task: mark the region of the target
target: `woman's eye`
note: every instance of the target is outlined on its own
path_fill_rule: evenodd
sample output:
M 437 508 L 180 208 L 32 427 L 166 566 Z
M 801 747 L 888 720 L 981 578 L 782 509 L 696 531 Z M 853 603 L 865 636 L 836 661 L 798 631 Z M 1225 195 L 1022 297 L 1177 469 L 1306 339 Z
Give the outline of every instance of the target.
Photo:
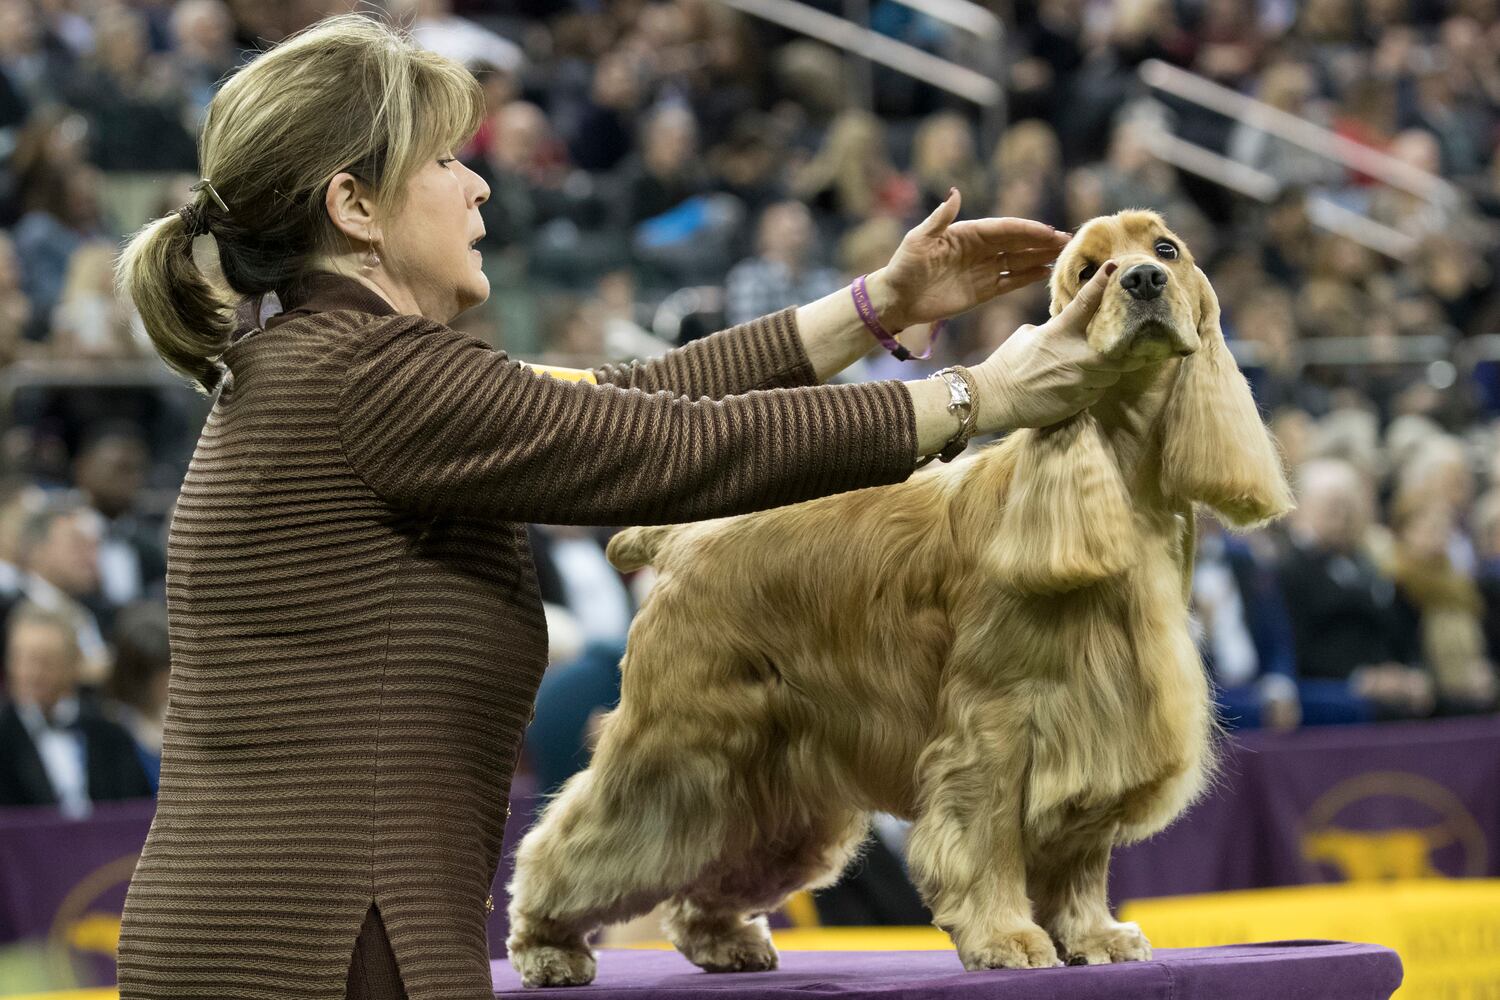
M 1094 264 L 1088 264 L 1079 272 L 1079 281 L 1087 281 L 1095 274 L 1098 269 L 1098 265 Z
M 438 161 L 440 165 L 446 167 L 447 164 L 451 163 L 456 161 L 456 158 L 443 158 Z
M 1168 260 L 1172 260 L 1178 258 L 1178 251 L 1175 245 L 1169 241 L 1162 240 L 1155 243 L 1155 250 L 1159 257 Z

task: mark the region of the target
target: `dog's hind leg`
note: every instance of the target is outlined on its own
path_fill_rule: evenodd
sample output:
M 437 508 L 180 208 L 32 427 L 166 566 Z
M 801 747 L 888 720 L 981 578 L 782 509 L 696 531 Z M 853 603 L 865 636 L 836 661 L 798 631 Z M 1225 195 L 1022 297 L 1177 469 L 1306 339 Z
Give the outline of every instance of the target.
M 519 846 L 511 885 L 509 958 L 527 986 L 580 985 L 593 981 L 596 963 L 587 938 L 601 926 L 643 914 L 696 877 L 720 850 L 723 809 L 711 808 L 710 772 L 718 763 L 701 759 L 697 768 L 653 766 L 652 760 L 613 755 L 571 778 Z
M 777 968 L 778 958 L 764 914 L 779 909 L 794 892 L 822 887 L 836 881 L 867 834 L 868 815 L 851 812 L 828 818 L 818 830 L 777 837 L 773 844 L 755 836 L 737 858 L 724 860 L 711 866 L 699 881 L 669 901 L 662 925 L 669 939 L 692 963 L 709 972 L 763 971 Z

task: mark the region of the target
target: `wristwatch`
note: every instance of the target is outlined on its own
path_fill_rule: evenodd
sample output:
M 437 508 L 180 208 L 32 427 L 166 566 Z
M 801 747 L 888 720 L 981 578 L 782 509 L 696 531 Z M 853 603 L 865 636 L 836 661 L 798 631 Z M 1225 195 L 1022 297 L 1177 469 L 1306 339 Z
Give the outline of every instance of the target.
M 949 388 L 950 400 L 946 409 L 960 420 L 960 427 L 954 435 L 936 455 L 928 455 L 917 467 L 925 465 L 935 457 L 944 462 L 950 462 L 965 450 L 968 442 L 974 433 L 977 421 L 977 390 L 973 377 L 964 366 L 950 366 L 936 372 L 931 378 L 942 379 Z

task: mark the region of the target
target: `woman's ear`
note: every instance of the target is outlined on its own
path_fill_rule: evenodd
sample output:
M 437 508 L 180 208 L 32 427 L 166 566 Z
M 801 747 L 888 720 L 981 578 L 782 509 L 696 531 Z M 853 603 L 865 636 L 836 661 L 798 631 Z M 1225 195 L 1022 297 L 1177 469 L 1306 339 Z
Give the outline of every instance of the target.
M 1011 442 L 1015 457 L 1003 499 L 997 530 L 982 558 L 986 567 L 1005 588 L 1025 593 L 1055 593 L 1075 589 L 1118 574 L 1132 564 L 1138 549 L 1131 505 L 1121 474 L 1094 418 L 1086 412 L 1052 428 L 1018 431 Z
M 1161 487 L 1166 497 L 1203 503 L 1233 527 L 1247 527 L 1272 519 L 1292 510 L 1293 503 L 1277 448 L 1259 415 L 1249 387 L 1223 340 L 1218 299 L 1201 269 L 1193 269 L 1199 286 L 1198 351 L 1182 361 L 1162 418 L 1162 456 Z

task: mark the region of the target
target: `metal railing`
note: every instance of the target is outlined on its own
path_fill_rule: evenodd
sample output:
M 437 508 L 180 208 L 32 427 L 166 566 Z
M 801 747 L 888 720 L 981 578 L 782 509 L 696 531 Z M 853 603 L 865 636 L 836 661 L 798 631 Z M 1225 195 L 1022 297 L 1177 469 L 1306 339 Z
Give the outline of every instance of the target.
M 1270 174 L 1183 139 L 1157 126 L 1146 126 L 1150 132 L 1149 151 L 1159 159 L 1177 168 L 1204 178 L 1252 199 L 1265 203 L 1273 201 L 1281 190 L 1281 183 Z M 1311 194 L 1305 200 L 1310 221 L 1319 228 L 1343 236 L 1387 257 L 1404 262 L 1414 253 L 1418 243 L 1416 238 L 1349 209 L 1321 195 Z
M 1390 366 L 1429 367 L 1435 365 L 1447 366 L 1445 383 L 1450 384 L 1459 379 L 1472 379 L 1481 364 L 1500 363 L 1500 333 L 1461 339 L 1455 333 L 1366 337 L 1310 337 L 1300 339 L 1289 347 L 1289 372 L 1297 374 L 1310 367 L 1359 368 Z M 1273 361 L 1263 344 L 1253 341 L 1237 339 L 1229 342 L 1231 353 L 1242 367 L 1264 368 Z
M 1463 197 L 1458 189 L 1442 178 L 1382 152 L 1349 139 L 1323 127 L 1232 90 L 1204 77 L 1157 60 L 1148 60 L 1140 66 L 1139 75 L 1148 86 L 1248 125 L 1304 149 L 1374 178 L 1388 186 L 1414 194 L 1440 207 L 1455 208 L 1462 203 Z
M 874 31 L 852 19 L 839 17 L 794 0 L 717 0 L 728 7 L 807 36 L 851 54 L 921 80 L 987 109 L 1003 106 L 1003 90 L 993 74 L 955 63 Z M 999 20 L 981 7 L 959 0 L 900 0 L 906 6 L 982 38 L 993 40 L 997 51 L 1004 31 Z
M 1198 75 L 1157 60 L 1147 60 L 1138 72 L 1147 87 L 1220 114 L 1352 170 L 1368 175 L 1386 186 L 1415 195 L 1446 213 L 1460 213 L 1466 201 L 1461 191 L 1445 179 Z M 1270 174 L 1183 139 L 1161 125 L 1154 128 L 1147 149 L 1160 160 L 1263 203 L 1273 201 L 1284 185 Z M 1418 239 L 1353 210 L 1321 194 L 1311 193 L 1306 200 L 1310 221 L 1319 228 L 1347 238 L 1394 260 L 1407 261 L 1416 250 Z

